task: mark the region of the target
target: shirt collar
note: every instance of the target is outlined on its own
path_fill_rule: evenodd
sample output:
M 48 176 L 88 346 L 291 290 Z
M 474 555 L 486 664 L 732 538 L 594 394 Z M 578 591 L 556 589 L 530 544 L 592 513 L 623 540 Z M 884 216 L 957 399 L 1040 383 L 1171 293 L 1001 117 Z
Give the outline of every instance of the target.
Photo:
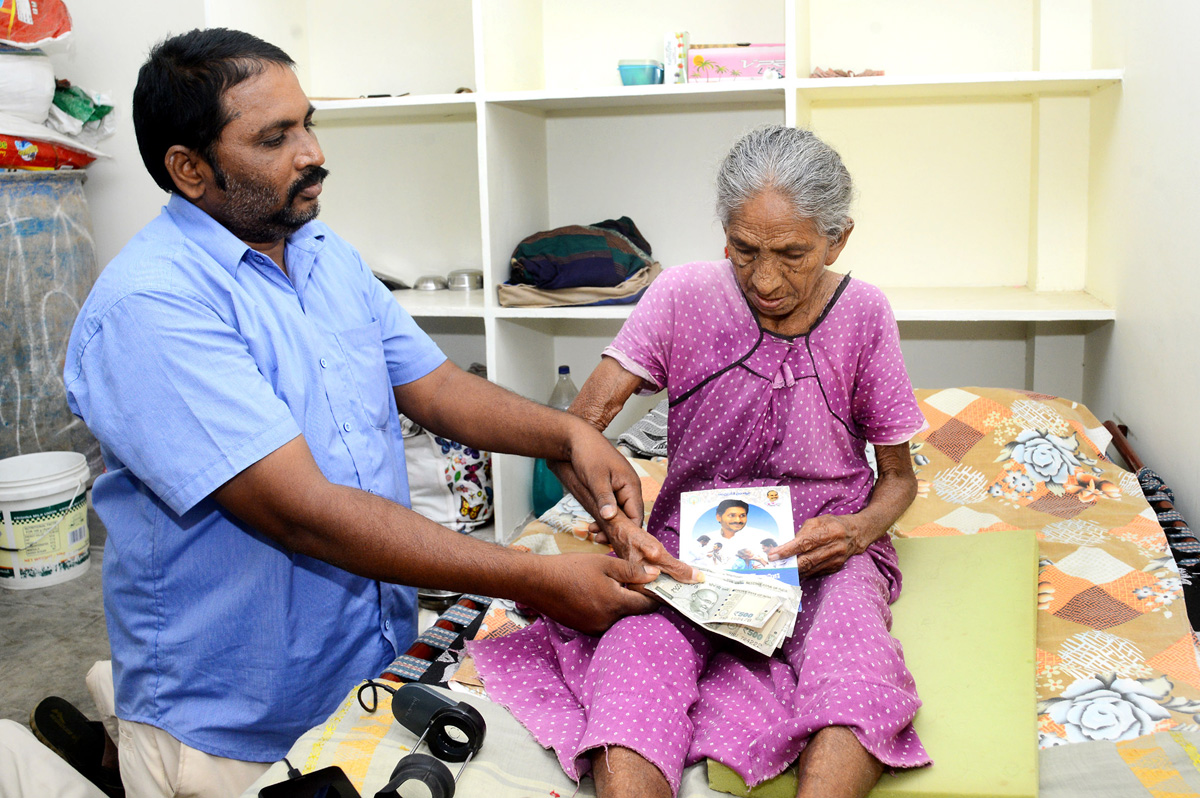
M 238 267 L 254 250 L 195 204 L 178 194 L 172 193 L 164 209 L 182 233 L 204 251 L 231 274 L 235 273 Z M 287 238 L 287 246 L 299 248 L 312 255 L 303 259 L 310 268 L 312 256 L 324 245 L 325 234 L 310 221 Z

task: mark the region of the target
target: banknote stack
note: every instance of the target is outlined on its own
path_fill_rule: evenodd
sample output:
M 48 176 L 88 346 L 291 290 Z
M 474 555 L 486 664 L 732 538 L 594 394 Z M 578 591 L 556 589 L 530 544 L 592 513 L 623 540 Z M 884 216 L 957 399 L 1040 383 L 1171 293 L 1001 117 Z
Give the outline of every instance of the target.
M 695 623 L 711 631 L 737 641 L 762 654 L 772 655 L 792 633 L 800 607 L 800 589 L 771 578 L 700 567 L 705 581 L 694 584 L 681 583 L 663 573 L 645 587 Z

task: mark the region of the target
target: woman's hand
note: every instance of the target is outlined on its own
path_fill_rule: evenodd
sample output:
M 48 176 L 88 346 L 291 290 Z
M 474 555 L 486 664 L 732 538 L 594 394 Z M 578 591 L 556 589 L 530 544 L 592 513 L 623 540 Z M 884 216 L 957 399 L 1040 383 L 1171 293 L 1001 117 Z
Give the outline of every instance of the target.
M 680 561 L 668 553 L 660 541 L 624 516 L 621 516 L 604 523 L 602 530 L 592 527 L 592 538 L 598 542 L 608 542 L 619 557 L 635 565 L 656 568 L 680 582 L 691 583 L 702 581 L 701 575 L 695 568 Z
M 793 556 L 797 557 L 796 566 L 801 579 L 833 573 L 842 568 L 849 558 L 863 551 L 881 535 L 867 528 L 853 515 L 844 516 L 824 515 L 806 520 L 793 539 L 769 551 L 768 556 L 773 562 Z
M 867 506 L 857 513 L 843 516 L 825 515 L 809 519 L 801 527 L 794 539 L 768 552 L 771 561 L 797 556 L 797 567 L 801 578 L 823 575 L 839 570 L 851 556 L 862 552 L 875 541 L 883 537 L 916 497 L 916 481 L 909 453 L 908 442 L 898 444 L 876 445 L 875 450 L 879 474 Z

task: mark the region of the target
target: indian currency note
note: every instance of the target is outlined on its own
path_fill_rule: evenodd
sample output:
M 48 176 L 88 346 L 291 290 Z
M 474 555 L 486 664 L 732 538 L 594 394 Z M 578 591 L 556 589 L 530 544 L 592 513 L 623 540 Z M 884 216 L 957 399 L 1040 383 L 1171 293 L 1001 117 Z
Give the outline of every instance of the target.
M 772 654 L 793 631 L 800 604 L 800 595 L 797 588 L 770 578 L 711 569 L 701 569 L 704 581 L 696 584 L 679 583 L 667 575 L 661 575 L 645 587 L 699 625 L 766 655 Z
M 782 596 L 769 596 L 744 590 L 732 589 L 721 583 L 719 577 L 696 585 L 688 585 L 676 582 L 668 577 L 661 577 L 656 582 L 648 583 L 648 588 L 695 623 L 765 654 L 769 654 L 778 648 L 791 627 L 791 618 Z M 715 620 L 722 617 L 743 617 L 752 615 L 760 628 L 745 624 Z M 716 607 L 724 595 L 723 613 Z
M 799 587 L 786 584 L 776 580 L 749 574 L 703 569 L 705 578 L 740 584 L 746 589 L 762 590 L 780 596 L 782 601 L 780 608 L 764 626 L 756 630 L 745 630 L 731 625 L 715 624 L 706 626 L 713 631 L 735 640 L 761 653 L 770 654 L 782 646 L 784 640 L 793 634 L 801 603 L 801 591 Z
M 694 622 L 701 624 L 708 624 L 716 611 L 729 597 L 732 586 L 709 580 L 693 584 L 679 582 L 664 574 L 660 574 L 656 579 L 643 587 L 661 598 Z
M 781 635 L 764 633 L 766 629 L 774 626 L 773 622 L 769 622 L 767 627 L 762 630 L 731 624 L 718 624 L 708 625 L 704 627 L 715 633 L 736 641 L 764 655 L 772 655 L 782 640 Z
M 717 633 L 735 640 L 763 654 L 771 655 L 780 648 L 786 638 L 790 636 L 794 628 L 796 613 L 788 605 L 783 605 L 762 628 L 756 629 L 727 624 L 713 624 L 705 627 Z
M 726 572 L 716 571 L 705 573 L 706 584 L 721 585 L 730 588 L 729 597 L 712 615 L 710 622 L 739 624 L 758 628 L 763 626 L 786 601 L 786 595 L 773 585 L 729 579 Z
M 727 579 L 721 571 L 705 574 L 705 581 L 697 584 L 680 583 L 665 575 L 661 575 L 645 587 L 698 623 L 729 623 L 759 627 L 765 624 L 785 601 L 784 594 L 772 588 L 768 590 L 753 584 L 740 584 Z

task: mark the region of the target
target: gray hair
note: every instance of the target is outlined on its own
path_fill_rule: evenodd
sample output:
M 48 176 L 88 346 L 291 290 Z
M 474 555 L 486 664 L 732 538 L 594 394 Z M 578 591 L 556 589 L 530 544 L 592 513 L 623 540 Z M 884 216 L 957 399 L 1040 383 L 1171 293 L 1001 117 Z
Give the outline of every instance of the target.
M 753 130 L 735 143 L 723 161 L 717 175 L 717 214 L 725 228 L 745 203 L 764 191 L 775 190 L 788 199 L 799 217 L 812 219 L 821 233 L 831 239 L 839 238 L 851 223 L 849 212 L 853 194 L 851 176 L 836 151 L 807 130 L 779 125 L 772 125 Z

